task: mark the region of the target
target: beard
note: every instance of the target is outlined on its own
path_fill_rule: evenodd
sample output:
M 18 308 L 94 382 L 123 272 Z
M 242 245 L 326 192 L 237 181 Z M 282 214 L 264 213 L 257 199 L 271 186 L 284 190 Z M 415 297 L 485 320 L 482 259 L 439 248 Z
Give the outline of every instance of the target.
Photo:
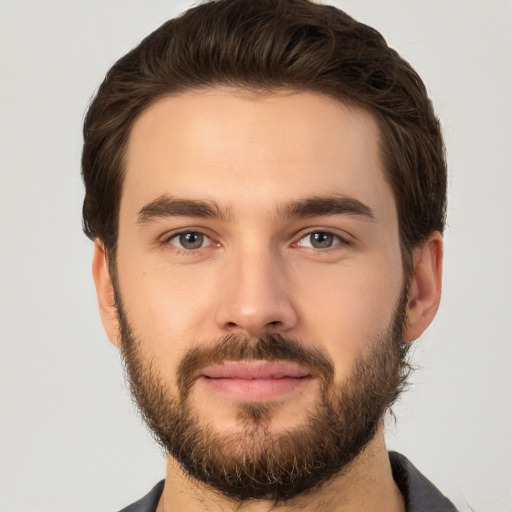
M 272 334 L 256 338 L 231 335 L 189 350 L 180 362 L 176 377 L 178 394 L 170 397 L 169 386 L 163 383 L 158 372 L 158 360 L 149 358 L 144 352 L 144 340 L 135 336 L 121 304 L 120 295 L 116 293 L 122 352 L 126 371 L 134 399 L 155 438 L 180 465 L 185 473 L 235 501 L 266 499 L 276 502 L 286 501 L 320 486 L 336 475 L 341 475 L 373 439 L 385 413 L 399 395 L 405 385 L 410 368 L 405 357 L 408 345 L 403 342 L 402 335 L 405 319 L 407 293 L 403 293 L 391 323 L 385 331 L 373 337 L 355 363 L 352 373 L 340 383 L 336 383 L 333 361 L 325 352 L 306 346 L 298 340 L 279 334 Z M 304 366 L 319 383 L 319 398 L 306 412 L 304 421 L 297 426 L 278 432 L 272 430 L 272 418 L 279 406 L 277 402 L 241 402 L 234 405 L 239 429 L 235 434 L 221 431 L 199 415 L 191 400 L 191 393 L 199 371 L 207 366 L 221 364 L 225 361 L 289 361 Z

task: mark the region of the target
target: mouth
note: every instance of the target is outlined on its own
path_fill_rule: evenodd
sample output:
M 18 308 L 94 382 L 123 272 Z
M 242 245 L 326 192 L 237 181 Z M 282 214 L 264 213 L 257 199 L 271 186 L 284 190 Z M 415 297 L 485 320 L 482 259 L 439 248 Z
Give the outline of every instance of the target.
M 210 391 L 223 394 L 242 401 L 261 401 L 275 399 L 283 395 L 295 392 L 313 379 L 308 370 L 296 364 L 287 362 L 250 361 L 238 362 L 228 361 L 221 365 L 204 368 L 201 372 L 199 380 Z

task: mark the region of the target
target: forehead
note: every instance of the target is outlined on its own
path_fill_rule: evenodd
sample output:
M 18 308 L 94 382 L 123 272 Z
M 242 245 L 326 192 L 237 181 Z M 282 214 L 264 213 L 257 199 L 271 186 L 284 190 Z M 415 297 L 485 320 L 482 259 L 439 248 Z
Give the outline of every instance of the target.
M 132 211 L 163 194 L 193 199 L 210 199 L 236 207 L 263 209 L 277 203 L 314 195 L 341 194 L 369 202 L 377 209 L 386 207 L 385 200 L 394 208 L 391 191 L 384 177 L 379 148 L 379 128 L 373 116 L 364 110 L 316 93 L 283 91 L 258 95 L 234 89 L 216 89 L 210 88 L 163 98 L 144 111 L 134 124 L 129 140 L 126 155 L 126 170 L 121 205 L 130 204 Z

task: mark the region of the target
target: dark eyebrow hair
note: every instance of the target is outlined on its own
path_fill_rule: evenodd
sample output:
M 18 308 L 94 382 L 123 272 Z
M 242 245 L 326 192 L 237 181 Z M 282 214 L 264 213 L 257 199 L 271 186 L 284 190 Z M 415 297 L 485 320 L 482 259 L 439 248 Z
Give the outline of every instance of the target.
M 277 208 L 277 217 L 288 218 L 294 218 L 335 215 L 341 215 L 339 214 L 361 216 L 373 221 L 376 217 L 374 212 L 369 206 L 354 198 L 343 196 L 322 196 L 307 198 L 282 205 Z
M 357 199 L 343 196 L 323 196 L 321 197 L 311 197 L 290 202 L 278 206 L 275 213 L 277 219 L 301 218 L 344 214 L 360 216 L 372 220 L 376 219 L 372 209 Z M 229 211 L 220 207 L 215 201 L 210 200 L 180 199 L 165 194 L 141 207 L 138 213 L 138 223 L 146 223 L 158 218 L 163 218 L 173 216 L 226 219 L 229 215 Z
M 158 218 L 162 218 L 172 216 L 185 216 L 207 218 L 226 218 L 228 212 L 222 210 L 215 201 L 211 201 L 184 199 L 175 198 L 165 194 L 148 203 L 138 211 L 138 223 L 146 223 Z

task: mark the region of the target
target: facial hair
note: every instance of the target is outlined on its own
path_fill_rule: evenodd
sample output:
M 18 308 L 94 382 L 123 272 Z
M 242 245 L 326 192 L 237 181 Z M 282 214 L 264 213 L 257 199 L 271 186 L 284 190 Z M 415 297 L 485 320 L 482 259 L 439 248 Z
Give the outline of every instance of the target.
M 144 340 L 134 335 L 118 295 L 117 301 L 123 359 L 133 396 L 155 438 L 188 475 L 235 501 L 266 499 L 276 502 L 285 501 L 318 487 L 336 475 L 341 475 L 372 440 L 386 411 L 399 395 L 405 384 L 409 367 L 405 360 L 406 345 L 402 340 L 406 306 L 404 293 L 389 327 L 370 341 L 365 352 L 357 360 L 352 373 L 341 383 L 335 383 L 334 365 L 329 355 L 292 338 L 277 333 L 255 338 L 232 335 L 191 349 L 183 358 L 177 370 L 178 396 L 172 396 L 158 374 L 158 360 L 149 358 L 144 352 Z M 271 402 L 242 402 L 237 405 L 237 419 L 242 428 L 236 433 L 221 432 L 199 415 L 189 397 L 199 370 L 207 366 L 229 361 L 289 361 L 305 367 L 320 384 L 320 397 L 300 425 L 277 433 L 271 429 L 273 415 L 278 404 Z

